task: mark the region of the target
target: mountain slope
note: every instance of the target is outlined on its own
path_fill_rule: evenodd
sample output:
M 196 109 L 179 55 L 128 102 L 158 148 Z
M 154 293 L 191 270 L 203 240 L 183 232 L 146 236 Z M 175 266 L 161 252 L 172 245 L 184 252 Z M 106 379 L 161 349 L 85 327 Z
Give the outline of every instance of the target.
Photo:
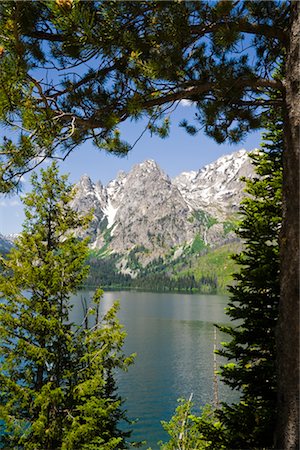
M 5 236 L 3 236 L 0 232 L 0 255 L 4 255 L 8 253 L 10 251 L 13 246 L 13 242 L 9 237 Z
M 206 166 L 197 172 L 184 172 L 174 179 L 173 182 L 178 188 L 189 205 L 195 209 L 203 209 L 220 219 L 226 219 L 227 216 L 238 210 L 239 204 L 243 196 L 242 184 L 240 178 L 245 176 L 250 178 L 253 174 L 253 168 L 249 157 L 247 151 L 243 149 L 239 151 L 222 157 L 213 163 Z
M 135 277 L 150 263 L 160 258 L 170 261 L 178 259 L 182 255 L 197 255 L 235 240 L 236 238 L 232 230 L 237 214 L 238 206 L 243 195 L 243 184 L 240 180 L 241 176 L 253 177 L 253 171 L 248 154 L 244 149 L 230 155 L 223 156 L 213 163 L 197 171 L 185 172 L 171 180 L 152 159 L 134 166 L 128 174 L 122 172 L 105 187 L 99 182 L 94 184 L 87 175 L 83 176 L 77 186 L 77 190 L 73 205 L 75 209 L 85 212 L 93 209 L 94 217 L 88 233 L 91 239 L 91 248 L 98 257 L 107 257 L 112 254 L 118 270 Z

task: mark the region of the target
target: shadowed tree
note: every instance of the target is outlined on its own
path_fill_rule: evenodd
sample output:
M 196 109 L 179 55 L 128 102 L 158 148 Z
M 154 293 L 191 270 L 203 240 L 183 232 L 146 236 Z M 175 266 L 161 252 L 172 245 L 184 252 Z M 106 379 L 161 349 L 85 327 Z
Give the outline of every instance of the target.
M 279 236 L 282 219 L 282 154 L 283 144 L 282 115 L 278 109 L 271 112 L 263 138 L 263 152 L 252 154 L 257 176 L 252 180 L 247 180 L 246 192 L 251 195 L 243 200 L 241 207 L 242 220 L 237 233 L 244 241 L 244 250 L 234 258 L 241 270 L 234 276 L 236 284 L 229 288 L 230 298 L 227 313 L 233 322 L 231 326 L 219 328 L 229 334 L 231 338 L 219 353 L 230 361 L 221 368 L 222 379 L 233 389 L 238 389 L 241 394 L 240 401 L 234 405 L 224 404 L 218 415 L 225 428 L 228 448 L 271 448 L 273 444 L 273 433 L 276 425 L 277 389 L 276 347 L 276 329 L 278 318 L 278 309 L 280 293 L 279 276 Z
M 85 264 L 88 249 L 86 240 L 79 240 L 75 233 L 88 225 L 90 218 L 81 216 L 69 206 L 74 193 L 65 176 L 60 177 L 55 163 L 42 172 L 40 181 L 35 174 L 32 178 L 33 191 L 23 199 L 26 218 L 23 230 L 7 258 L 1 258 L 0 291 L 0 335 L 1 339 L 0 360 L 0 381 L 1 385 L 0 406 L 1 431 L 0 436 L 0 446 L 5 449 L 48 450 L 61 449 L 66 450 L 103 448 L 101 449 L 127 448 L 126 439 L 131 433 L 119 430 L 120 421 L 126 418 L 122 405 L 122 400 L 117 394 L 114 383 L 114 368 L 126 370 L 133 357 L 125 357 L 122 350 L 125 334 L 116 317 L 117 305 L 113 306 L 106 314 L 101 314 L 100 305 L 102 290 L 96 291 L 92 304 L 94 309 L 90 308 L 86 313 L 90 318 L 90 326 L 77 326 L 70 321 L 71 302 L 69 297 L 80 288 L 89 268 Z

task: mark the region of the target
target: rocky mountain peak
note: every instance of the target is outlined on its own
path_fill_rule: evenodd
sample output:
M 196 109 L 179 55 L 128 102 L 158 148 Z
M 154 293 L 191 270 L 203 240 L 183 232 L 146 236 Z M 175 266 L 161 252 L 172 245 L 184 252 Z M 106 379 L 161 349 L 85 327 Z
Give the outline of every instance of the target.
M 100 182 L 95 185 L 87 175 L 81 178 L 74 203 L 75 208 L 85 211 L 94 208 L 94 219 L 89 231 L 93 247 L 121 255 L 129 254 L 135 248 L 139 249 L 139 258 L 146 262 L 163 255 L 172 249 L 191 245 L 195 238 L 205 246 L 212 246 L 229 239 L 231 235 L 228 231 L 228 222 L 236 212 L 243 193 L 243 184 L 240 180 L 240 176 L 252 176 L 253 170 L 247 151 L 243 149 L 230 155 L 226 155 L 197 171 L 184 172 L 172 180 L 162 170 L 154 160 L 147 160 L 134 166 L 129 173 L 121 172 L 104 187 Z
M 245 164 L 249 159 L 248 152 L 244 149 L 242 149 L 237 152 L 227 155 L 222 156 L 214 162 L 206 166 L 200 170 L 197 175 L 197 178 L 203 179 L 208 178 L 212 180 L 213 178 L 217 179 L 217 176 L 224 178 L 228 183 L 228 180 L 236 176 L 240 170 Z
M 158 165 L 154 160 L 150 159 L 146 160 L 141 163 L 137 164 L 133 167 L 133 169 L 138 168 L 142 170 L 160 170 L 159 166 Z
M 78 188 L 79 188 L 86 191 L 91 191 L 94 189 L 94 185 L 92 181 L 88 175 L 86 174 L 84 174 L 80 179 L 80 180 L 78 184 Z
M 251 177 L 253 173 L 253 169 L 249 155 L 245 149 L 242 149 L 237 152 L 223 156 L 214 162 L 204 167 L 197 172 L 193 171 L 184 173 L 173 179 L 173 183 L 177 186 L 182 195 L 192 208 L 201 209 L 205 209 L 211 214 L 220 218 L 224 219 L 238 209 L 240 201 L 243 196 L 243 185 L 240 180 L 241 176 Z
M 128 175 L 129 175 L 130 179 L 134 177 L 140 177 L 148 179 L 159 176 L 165 178 L 169 178 L 161 169 L 158 165 L 154 160 L 147 160 L 143 162 L 135 165 L 134 165 L 132 169 Z

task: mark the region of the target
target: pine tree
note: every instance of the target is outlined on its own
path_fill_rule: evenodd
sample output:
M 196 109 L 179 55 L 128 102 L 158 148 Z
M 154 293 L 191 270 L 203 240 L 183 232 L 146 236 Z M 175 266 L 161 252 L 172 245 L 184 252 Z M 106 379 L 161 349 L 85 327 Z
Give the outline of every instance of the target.
M 131 433 L 120 429 L 120 422 L 126 423 L 128 420 L 122 408 L 123 401 L 117 393 L 117 388 L 114 376 L 114 368 L 126 369 L 133 360 L 133 355 L 126 357 L 122 352 L 125 334 L 116 316 L 119 306 L 117 302 L 101 317 L 101 299 L 104 291 L 98 289 L 93 298 L 93 309 L 88 309 L 86 319 L 89 323 L 88 327 L 76 329 L 75 337 L 80 346 L 77 345 L 77 359 L 72 370 L 72 381 L 73 385 L 67 421 L 68 425 L 62 440 L 62 450 L 74 450 L 78 449 L 89 450 L 96 450 L 100 448 L 104 450 L 123 449 L 128 448 L 127 440 Z
M 26 218 L 23 229 L 7 259 L 1 258 L 0 290 L 2 301 L 0 305 L 1 369 L 1 390 L 0 417 L 4 424 L 0 442 L 6 449 L 13 448 L 32 450 L 77 449 L 78 439 L 72 435 L 75 424 L 82 430 L 83 448 L 94 449 L 94 442 L 101 442 L 102 448 L 109 449 L 118 441 L 119 448 L 126 448 L 124 441 L 127 434 L 118 430 L 118 421 L 124 416 L 121 406 L 121 400 L 116 394 L 113 383 L 113 369 L 117 367 L 126 369 L 132 358 L 125 358 L 121 351 L 124 335 L 116 317 L 116 305 L 100 320 L 99 303 L 103 291 L 97 291 L 94 298 L 95 310 L 88 311 L 95 317 L 95 322 L 91 328 L 76 326 L 68 320 L 71 307 L 70 296 L 78 290 L 87 275 L 88 267 L 84 264 L 87 256 L 87 240 L 79 240 L 75 233 L 89 225 L 90 216 L 82 217 L 70 207 L 70 202 L 74 195 L 74 190 L 67 182 L 67 176 L 59 176 L 57 165 L 53 163 L 48 169 L 42 171 L 40 180 L 35 173 L 32 178 L 33 191 L 23 198 Z
M 146 116 L 148 120 L 146 130 L 163 138 L 169 134 L 171 112 L 177 102 L 184 99 L 189 100 L 197 106 L 197 113 L 192 125 L 183 120 L 179 124 L 192 134 L 196 134 L 199 127 L 218 142 L 239 142 L 248 131 L 262 127 L 261 118 L 270 107 L 284 103 L 285 84 L 273 74 L 285 55 L 289 42 L 288 26 L 292 15 L 290 5 L 282 1 L 234 2 L 230 1 L 164 2 L 131 2 L 59 0 L 38 2 L 2 1 L 0 7 L 0 21 L 2 32 L 0 39 L 1 53 L 0 121 L 7 127 L 22 124 L 18 129 L 19 140 L 4 139 L 0 162 L 2 189 L 13 188 L 19 181 L 20 173 L 29 169 L 39 161 L 54 154 L 57 148 L 70 153 L 78 144 L 90 140 L 99 148 L 124 156 L 132 146 L 121 139 L 118 125 L 129 117 L 136 120 Z M 275 89 L 281 93 L 276 100 L 270 94 Z M 36 66 L 40 69 L 39 76 L 35 72 Z

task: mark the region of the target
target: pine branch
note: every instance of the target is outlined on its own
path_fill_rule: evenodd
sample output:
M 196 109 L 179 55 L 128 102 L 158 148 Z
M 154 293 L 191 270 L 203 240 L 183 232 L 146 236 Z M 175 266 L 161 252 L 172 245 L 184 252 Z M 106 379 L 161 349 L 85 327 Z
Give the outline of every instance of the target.
M 191 25 L 190 30 L 192 35 L 196 35 L 198 38 L 217 31 L 222 28 L 226 28 L 245 33 L 257 35 L 264 36 L 271 38 L 275 38 L 282 42 L 282 43 L 287 44 L 288 40 L 288 36 L 287 32 L 281 29 L 265 24 L 261 24 L 246 22 L 243 18 L 239 20 L 235 20 L 223 21 L 212 23 L 206 26 L 198 25 Z

